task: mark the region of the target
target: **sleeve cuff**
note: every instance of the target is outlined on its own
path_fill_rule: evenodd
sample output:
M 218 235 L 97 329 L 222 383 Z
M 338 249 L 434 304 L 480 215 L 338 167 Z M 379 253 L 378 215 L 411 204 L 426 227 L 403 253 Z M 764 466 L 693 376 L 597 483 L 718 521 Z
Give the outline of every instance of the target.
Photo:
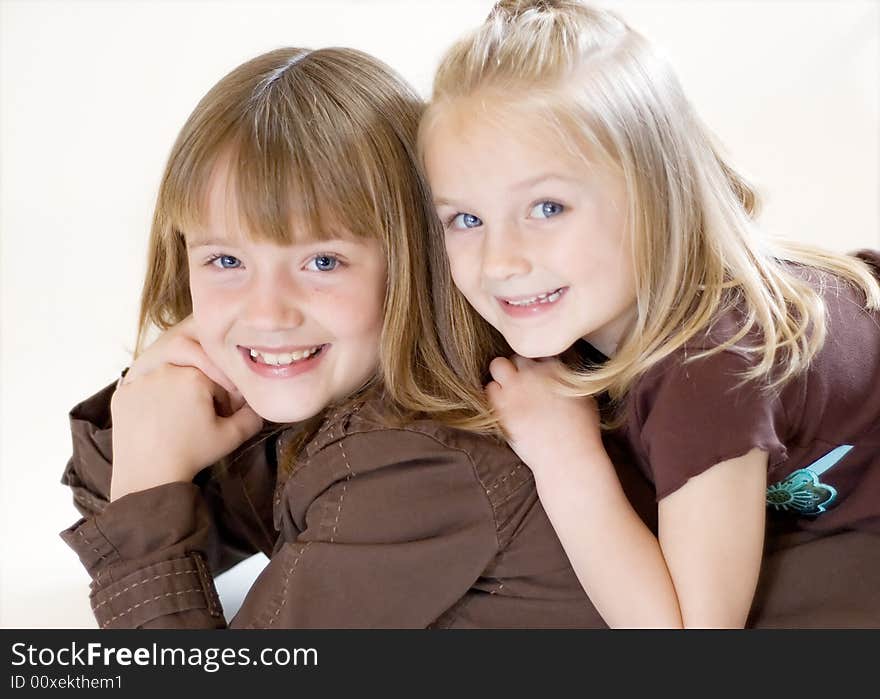
M 82 564 L 93 578 L 101 569 L 112 564 L 120 559 L 119 553 L 98 528 L 94 518 L 81 519 L 73 525 L 60 533 L 62 540 L 76 552 Z
M 81 520 L 61 533 L 61 537 L 77 554 L 90 575 L 94 578 L 111 565 L 120 561 L 156 560 L 157 556 L 167 559 L 182 555 L 188 550 L 200 550 L 206 543 L 210 521 L 204 510 L 205 506 L 199 488 L 192 483 L 173 482 L 129 494 L 109 504 L 100 514 Z
M 137 628 L 163 616 L 199 609 L 205 609 L 212 618 L 223 620 L 222 607 L 204 557 L 199 552 L 190 552 L 188 555 L 167 561 L 162 561 L 133 572 L 124 578 L 93 593 L 91 599 L 92 609 L 100 628 Z

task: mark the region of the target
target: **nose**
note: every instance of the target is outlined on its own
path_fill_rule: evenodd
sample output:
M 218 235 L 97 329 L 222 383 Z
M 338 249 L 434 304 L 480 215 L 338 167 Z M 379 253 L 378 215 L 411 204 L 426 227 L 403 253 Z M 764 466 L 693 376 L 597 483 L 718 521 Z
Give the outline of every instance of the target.
M 286 272 L 253 280 L 248 289 L 244 314 L 248 325 L 255 330 L 276 331 L 294 329 L 303 324 L 305 317 L 304 311 L 307 304 L 306 294 Z
M 488 231 L 483 235 L 482 258 L 482 271 L 484 277 L 493 280 L 504 280 L 517 276 L 528 274 L 531 270 L 528 254 L 523 241 L 514 226 L 505 231 Z

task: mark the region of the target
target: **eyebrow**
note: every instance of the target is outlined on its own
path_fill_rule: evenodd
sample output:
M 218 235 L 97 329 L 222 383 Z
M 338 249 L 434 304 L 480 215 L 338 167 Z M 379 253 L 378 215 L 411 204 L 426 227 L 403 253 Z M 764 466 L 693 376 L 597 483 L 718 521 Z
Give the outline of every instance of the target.
M 568 183 L 575 183 L 579 182 L 581 178 L 567 176 L 554 173 L 542 173 L 542 174 L 522 180 L 512 185 L 511 189 L 516 190 L 524 190 L 549 181 L 558 181 Z M 450 205 L 454 205 L 456 198 L 450 199 L 439 197 L 433 200 L 435 206 Z

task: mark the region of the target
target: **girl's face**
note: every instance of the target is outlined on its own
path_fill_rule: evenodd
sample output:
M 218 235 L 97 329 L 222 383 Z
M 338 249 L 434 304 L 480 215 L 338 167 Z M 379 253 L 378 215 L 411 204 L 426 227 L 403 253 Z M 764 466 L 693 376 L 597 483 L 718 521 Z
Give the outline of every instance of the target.
M 500 117 L 492 120 L 442 113 L 424 134 L 425 162 L 437 210 L 445 229 L 445 244 L 455 284 L 478 313 L 501 333 L 516 353 L 531 358 L 558 355 L 582 337 L 606 354 L 612 354 L 635 317 L 635 281 L 629 238 L 625 230 L 626 193 L 622 180 L 564 152 L 549 129 L 542 134 L 535 124 L 519 118 L 514 125 Z
M 205 229 L 186 233 L 193 313 L 197 335 L 207 355 L 237 387 L 250 406 L 263 418 L 276 422 L 296 422 L 315 415 L 333 401 L 351 394 L 377 371 L 386 279 L 384 256 L 378 242 L 350 238 L 283 245 L 248 240 L 239 230 L 236 207 L 226 198 L 227 175 L 220 169 L 213 179 L 209 195 L 208 223 Z

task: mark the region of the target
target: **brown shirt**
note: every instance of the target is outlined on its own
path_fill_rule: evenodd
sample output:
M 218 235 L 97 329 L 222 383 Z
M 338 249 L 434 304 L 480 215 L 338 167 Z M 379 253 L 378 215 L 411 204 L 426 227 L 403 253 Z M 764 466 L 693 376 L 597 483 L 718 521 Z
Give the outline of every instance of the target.
M 93 577 L 91 600 L 100 627 L 222 628 L 227 625 L 213 587 L 213 576 L 259 550 L 272 558 L 230 627 L 386 626 L 485 627 L 600 627 L 604 624 L 586 599 L 536 497 L 532 480 L 507 449 L 486 440 L 426 422 L 391 431 L 364 420 L 366 413 L 329 422 L 291 478 L 276 485 L 277 440 L 263 433 L 238 450 L 223 474 L 202 472 L 193 484 L 175 483 L 132 494 L 108 505 L 111 464 L 110 400 L 112 385 L 71 410 L 73 453 L 62 478 L 84 518 L 62 534 Z M 876 535 L 854 530 L 816 538 L 805 531 L 776 536 L 766 553 L 749 623 L 753 627 L 880 627 L 880 549 Z M 605 441 L 628 495 L 647 522 L 654 526 L 653 491 L 615 439 Z M 419 483 L 420 464 L 425 464 L 426 483 Z M 344 448 L 352 478 L 341 456 Z
M 128 495 L 108 504 L 111 457 L 109 407 L 111 386 L 71 411 L 74 451 L 63 478 L 85 518 L 61 533 L 93 577 L 91 602 L 100 627 L 223 628 L 226 624 L 213 584 L 213 575 L 259 550 L 271 558 L 229 626 L 241 628 L 316 627 L 604 627 L 603 622 L 584 593 L 537 498 L 531 473 L 509 449 L 491 440 L 424 420 L 393 429 L 383 422 L 379 402 L 368 402 L 356 411 L 331 416 L 306 447 L 288 477 L 276 479 L 276 454 L 291 434 L 283 433 L 275 444 L 263 434 L 239 452 L 225 473 L 191 483 L 172 483 Z
M 656 498 L 661 499 L 716 463 L 743 455 L 756 447 L 769 453 L 768 510 L 771 519 L 819 534 L 850 529 L 880 533 L 880 313 L 865 311 L 862 292 L 828 274 L 796 266 L 794 272 L 819 289 L 827 309 L 827 339 L 808 369 L 777 391 L 765 391 L 756 381 L 742 383 L 742 375 L 755 361 L 740 343 L 715 355 L 685 362 L 686 355 L 693 355 L 738 332 L 742 319 L 735 309 L 720 318 L 705 341 L 693 343 L 659 363 L 640 380 L 629 397 L 623 433 L 645 475 L 655 484 Z M 880 267 L 878 252 L 862 252 L 865 259 Z
M 827 340 L 807 371 L 775 393 L 739 382 L 743 371 L 752 366 L 752 357 L 739 346 L 704 359 L 683 362 L 685 358 L 738 331 L 741 320 L 734 311 L 721 318 L 704 344 L 696 343 L 662 362 L 646 374 L 629 396 L 625 426 L 607 438 L 628 443 L 634 461 L 653 484 L 658 501 L 719 461 L 741 456 L 756 447 L 768 452 L 768 515 L 764 557 L 748 625 L 754 627 L 797 628 L 859 627 L 880 629 L 880 313 L 865 311 L 863 295 L 828 275 L 801 269 L 802 275 L 821 288 L 828 315 Z M 860 255 L 880 272 L 880 253 L 865 250 Z

